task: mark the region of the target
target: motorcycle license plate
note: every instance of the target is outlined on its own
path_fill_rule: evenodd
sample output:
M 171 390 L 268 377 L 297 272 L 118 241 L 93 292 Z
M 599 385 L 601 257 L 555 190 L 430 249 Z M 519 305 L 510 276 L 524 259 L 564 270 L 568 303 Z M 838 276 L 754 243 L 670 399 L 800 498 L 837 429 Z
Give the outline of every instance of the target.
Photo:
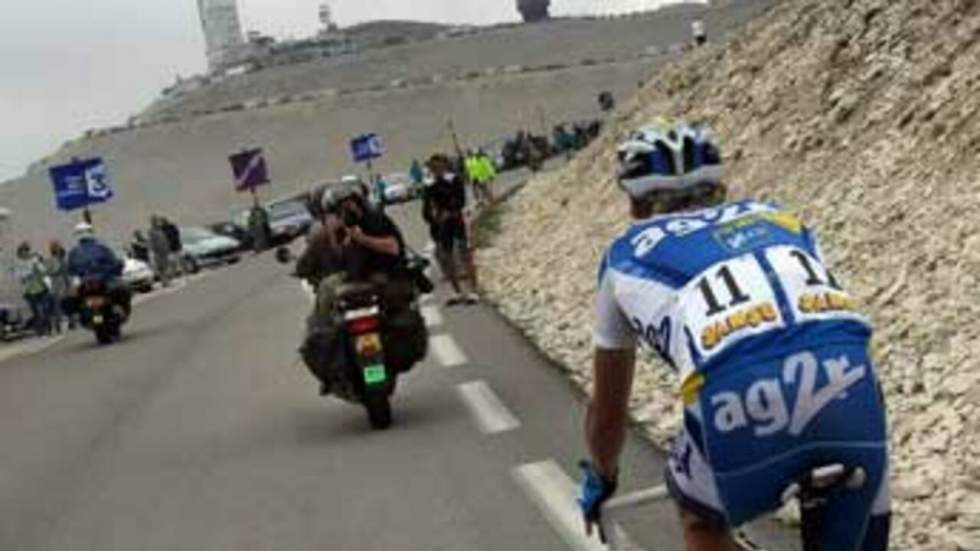
M 369 385 L 374 385 L 386 382 L 387 378 L 385 366 L 380 364 L 367 367 L 363 371 L 365 383 Z
M 86 300 L 86 305 L 91 309 L 95 309 L 102 308 L 105 304 L 105 299 L 98 297 L 91 297 Z
M 103 316 L 101 315 L 95 315 L 92 320 L 94 325 L 99 325 L 103 324 L 104 320 Z

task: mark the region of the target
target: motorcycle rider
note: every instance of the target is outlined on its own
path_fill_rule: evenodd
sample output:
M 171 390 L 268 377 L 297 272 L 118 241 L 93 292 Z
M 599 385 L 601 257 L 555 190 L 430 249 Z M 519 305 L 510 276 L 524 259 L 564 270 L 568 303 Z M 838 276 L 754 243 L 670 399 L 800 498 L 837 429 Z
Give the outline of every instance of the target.
M 629 195 L 634 224 L 612 243 L 601 264 L 596 310 L 593 398 L 587 413 L 586 436 L 592 459 L 582 465 L 586 475 L 580 502 L 589 529 L 600 517 L 602 504 L 614 493 L 638 343 L 642 340 L 678 373 L 684 408 L 683 429 L 667 462 L 667 486 L 678 504 L 688 551 L 735 550 L 730 530 L 780 506 L 781 492 L 811 469 L 834 462 L 865 469 L 867 478 L 863 487 L 829 495 L 817 536 L 818 548 L 848 551 L 882 551 L 888 548 L 889 517 L 888 456 L 884 404 L 868 349 L 872 327 L 824 265 L 814 234 L 791 214 L 774 205 L 749 200 L 722 204 L 726 191 L 721 179 L 720 156 L 706 128 L 662 122 L 636 131 L 619 147 L 619 186 Z
M 322 381 L 321 394 L 326 396 L 331 390 L 325 373 L 337 352 L 336 344 L 340 328 L 335 309 L 339 292 L 345 284 L 356 282 L 372 283 L 379 290 L 386 317 L 391 318 L 400 315 L 410 304 L 413 291 L 411 280 L 403 273 L 405 249 L 402 235 L 396 224 L 387 216 L 371 208 L 359 184 L 351 182 L 324 191 L 322 211 L 324 215 L 321 227 L 310 237 L 306 249 L 297 262 L 296 275 L 312 284 L 316 290 L 316 303 L 307 323 L 307 334 L 300 352 L 308 367 Z M 410 365 L 393 365 L 396 371 L 407 370 Z
M 77 242 L 70 252 L 68 258 L 68 272 L 71 276 L 79 279 L 83 284 L 87 281 L 95 280 L 105 283 L 110 300 L 122 308 L 124 316 L 128 318 L 131 312 L 131 293 L 121 278 L 124 268 L 124 264 L 111 249 L 96 239 L 93 226 L 83 221 L 75 227 L 74 232 Z

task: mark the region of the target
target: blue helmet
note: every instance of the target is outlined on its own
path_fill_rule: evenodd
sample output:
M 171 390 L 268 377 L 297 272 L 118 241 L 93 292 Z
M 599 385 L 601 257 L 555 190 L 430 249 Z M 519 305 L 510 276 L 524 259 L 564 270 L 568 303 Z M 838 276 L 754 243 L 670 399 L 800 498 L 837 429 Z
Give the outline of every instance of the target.
M 703 126 L 659 120 L 632 133 L 617 149 L 620 168 L 618 179 L 619 185 L 631 198 L 641 199 L 657 192 L 669 192 L 673 194 L 701 192 L 707 189 L 722 188 L 720 154 L 712 139 L 710 130 Z

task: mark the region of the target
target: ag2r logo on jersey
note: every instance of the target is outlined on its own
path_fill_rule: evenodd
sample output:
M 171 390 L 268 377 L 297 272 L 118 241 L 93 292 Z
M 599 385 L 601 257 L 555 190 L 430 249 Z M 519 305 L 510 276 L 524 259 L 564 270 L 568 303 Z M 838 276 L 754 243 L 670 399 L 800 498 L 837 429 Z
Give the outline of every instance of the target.
M 817 415 L 836 399 L 845 398 L 848 390 L 867 376 L 869 370 L 867 365 L 852 365 L 849 356 L 829 357 L 820 362 L 813 352 L 805 351 L 786 358 L 779 377 L 763 378 L 753 381 L 746 389 L 718 392 L 709 397 L 712 410 L 711 421 L 715 429 L 722 433 L 729 433 L 737 430 L 750 428 L 756 437 L 764 437 L 786 432 L 793 437 L 800 436 Z M 787 399 L 795 386 L 796 394 L 791 406 Z M 818 379 L 824 382 L 818 389 Z

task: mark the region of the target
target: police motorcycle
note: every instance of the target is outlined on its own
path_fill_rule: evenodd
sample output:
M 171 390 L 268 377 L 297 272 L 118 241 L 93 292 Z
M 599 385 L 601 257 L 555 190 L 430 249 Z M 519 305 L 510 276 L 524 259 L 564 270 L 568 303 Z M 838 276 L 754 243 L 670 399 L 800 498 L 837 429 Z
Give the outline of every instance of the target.
M 409 371 L 427 355 L 428 333 L 419 305 L 420 295 L 432 292 L 433 286 L 424 273 L 429 264 L 428 260 L 410 251 L 405 262 L 404 270 L 411 278 L 411 299 L 408 307 L 396 313 L 388 312 L 382 299 L 382 291 L 376 284 L 361 282 L 339 285 L 333 311 L 324 315 L 332 316 L 331 325 L 339 328 L 334 337 L 319 342 L 312 350 L 303 348 L 301 352 L 308 366 L 326 363 L 330 367 L 321 369 L 310 368 L 322 383 L 321 394 L 331 394 L 350 404 L 364 407 L 371 427 L 376 430 L 386 430 L 392 423 L 391 399 L 396 389 L 398 378 Z M 279 263 L 290 264 L 295 260 L 291 251 L 285 247 L 280 247 L 275 254 Z
M 100 345 L 107 345 L 120 339 L 121 335 L 121 329 L 128 319 L 129 315 L 122 303 L 123 299 L 119 296 L 119 291 L 113 291 L 105 280 L 96 278 L 89 278 L 80 282 L 77 286 L 77 296 L 76 301 L 78 314 L 82 326 L 92 331 Z

